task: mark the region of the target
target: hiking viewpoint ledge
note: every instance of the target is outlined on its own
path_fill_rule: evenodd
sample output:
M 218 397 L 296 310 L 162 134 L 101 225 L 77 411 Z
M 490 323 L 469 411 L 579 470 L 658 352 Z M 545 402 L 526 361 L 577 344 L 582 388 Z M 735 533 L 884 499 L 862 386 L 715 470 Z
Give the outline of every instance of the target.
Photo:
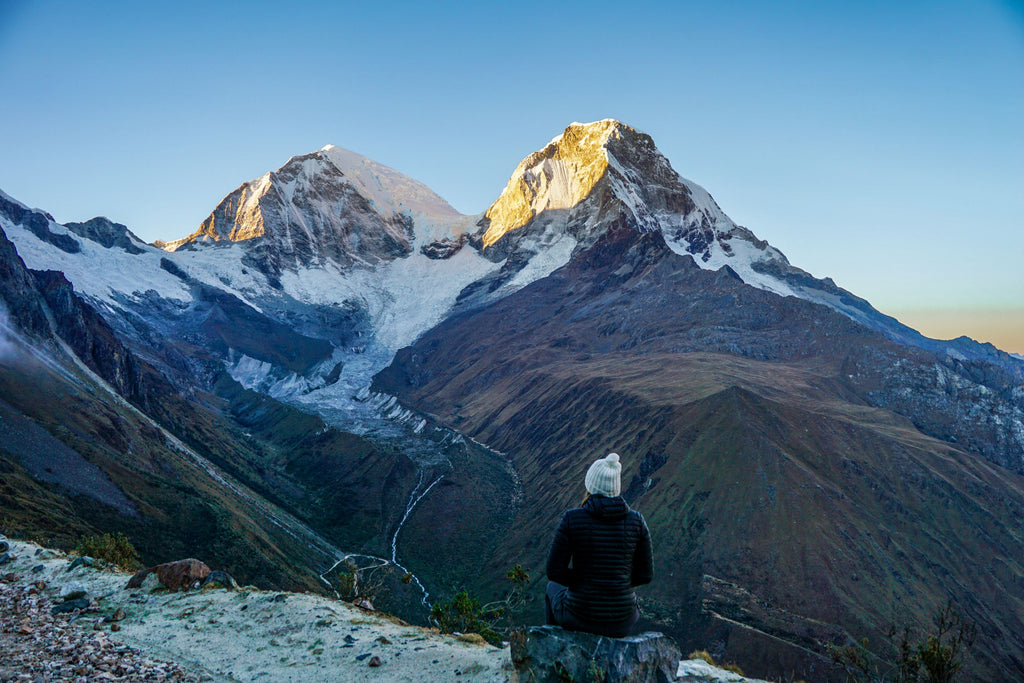
M 511 658 L 522 683 L 561 683 L 567 680 L 580 681 L 601 681 L 605 683 L 666 683 L 675 681 L 681 654 L 674 642 L 662 633 L 650 632 L 618 639 L 580 632 L 570 632 L 556 626 L 537 626 L 513 633 L 511 639 Z

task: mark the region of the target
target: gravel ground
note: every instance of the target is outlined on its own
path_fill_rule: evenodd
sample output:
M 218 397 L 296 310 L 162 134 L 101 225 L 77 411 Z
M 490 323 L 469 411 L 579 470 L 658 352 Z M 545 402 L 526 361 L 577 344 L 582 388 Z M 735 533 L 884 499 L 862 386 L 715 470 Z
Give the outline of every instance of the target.
M 51 614 L 53 602 L 41 592 L 47 590 L 45 581 L 12 573 L 0 574 L 0 682 L 11 681 L 172 681 L 193 682 L 213 680 L 213 676 L 188 673 L 179 665 L 143 656 L 138 650 L 111 639 L 106 632 L 93 630 L 97 612 L 88 610 L 77 613 Z

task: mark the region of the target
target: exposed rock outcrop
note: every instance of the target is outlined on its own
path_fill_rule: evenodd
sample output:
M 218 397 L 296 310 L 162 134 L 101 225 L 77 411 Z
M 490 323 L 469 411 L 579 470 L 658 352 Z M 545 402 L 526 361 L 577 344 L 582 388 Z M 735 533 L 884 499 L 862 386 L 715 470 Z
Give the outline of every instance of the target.
M 89 239 L 107 248 L 118 247 L 130 254 L 140 254 L 145 251 L 137 245 L 144 242 L 123 224 L 114 222 L 105 217 L 97 217 L 84 222 L 73 222 L 64 224 L 66 228 L 82 237 Z
M 567 631 L 557 626 L 538 626 L 514 633 L 511 642 L 511 658 L 521 680 L 536 683 L 560 683 L 564 681 L 599 681 L 603 683 L 667 683 L 674 680 L 681 657 L 680 651 L 673 641 L 664 634 L 653 632 L 617 639 L 587 633 Z

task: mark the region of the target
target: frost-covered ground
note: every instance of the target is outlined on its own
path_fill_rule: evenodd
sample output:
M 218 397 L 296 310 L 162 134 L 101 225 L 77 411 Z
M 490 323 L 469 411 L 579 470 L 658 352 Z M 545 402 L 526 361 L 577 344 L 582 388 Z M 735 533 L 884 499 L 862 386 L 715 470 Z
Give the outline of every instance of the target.
M 72 558 L 28 543 L 11 541 L 14 560 L 0 568 L 2 574 L 13 573 L 20 578 L 12 584 L 20 591 L 41 580 L 44 584 L 43 594 L 57 603 L 59 590 L 72 582 L 79 583 L 94 600 L 93 607 L 81 613 L 71 626 L 90 633 L 96 628 L 106 632 L 107 640 L 132 646 L 148 656 L 174 662 L 194 674 L 206 674 L 206 680 L 225 681 L 294 682 L 433 681 L 462 680 L 499 683 L 515 680 L 508 649 L 467 641 L 362 610 L 344 602 L 310 594 L 267 592 L 247 587 L 237 591 L 215 590 L 174 593 L 125 588 L 130 574 L 81 566 L 68 570 Z M 119 608 L 126 614 L 122 622 L 102 622 Z M 24 646 L 46 647 L 47 643 L 23 639 Z

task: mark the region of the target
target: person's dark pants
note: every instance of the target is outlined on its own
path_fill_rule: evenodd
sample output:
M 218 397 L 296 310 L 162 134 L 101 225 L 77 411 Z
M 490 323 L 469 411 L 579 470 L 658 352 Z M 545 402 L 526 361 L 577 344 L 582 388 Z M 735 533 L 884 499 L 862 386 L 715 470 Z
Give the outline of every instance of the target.
M 615 638 L 625 637 L 631 634 L 639 619 L 639 610 L 635 607 L 630 618 L 624 622 L 612 623 L 593 623 L 584 621 L 577 618 L 569 611 L 567 606 L 568 588 L 563 585 L 550 580 L 546 588 L 545 600 L 546 624 L 559 626 L 567 630 L 588 632 Z

